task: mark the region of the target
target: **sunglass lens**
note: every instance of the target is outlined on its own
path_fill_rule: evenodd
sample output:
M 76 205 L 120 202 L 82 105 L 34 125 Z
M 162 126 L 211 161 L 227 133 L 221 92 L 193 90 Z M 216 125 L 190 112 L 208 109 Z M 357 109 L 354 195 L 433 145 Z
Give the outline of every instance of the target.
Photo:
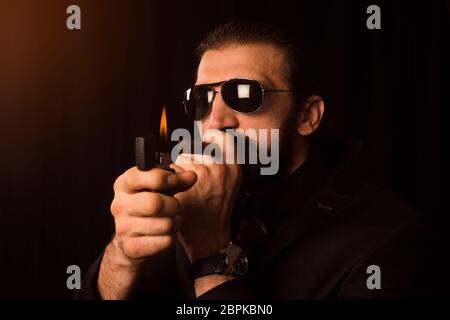
M 214 91 L 210 88 L 206 86 L 195 86 L 187 90 L 185 94 L 184 101 L 185 109 L 187 116 L 194 120 L 200 120 L 209 112 L 210 106 L 213 100 L 214 96 Z
M 257 81 L 244 79 L 232 79 L 225 83 L 222 87 L 222 91 L 221 91 L 223 100 L 232 108 L 236 111 L 244 113 L 248 113 L 253 112 L 258 110 L 262 103 L 263 97 L 263 93 L 261 85 Z

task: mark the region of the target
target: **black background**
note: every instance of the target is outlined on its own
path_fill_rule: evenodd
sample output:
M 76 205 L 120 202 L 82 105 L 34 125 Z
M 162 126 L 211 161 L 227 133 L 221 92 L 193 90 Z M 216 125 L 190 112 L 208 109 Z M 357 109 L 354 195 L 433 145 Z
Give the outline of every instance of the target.
M 321 81 L 321 93 L 328 109 L 319 135 L 363 140 L 374 151 L 373 164 L 377 176 L 432 222 L 437 234 L 448 231 L 448 177 L 447 146 L 448 70 L 445 63 L 450 55 L 446 46 L 448 42 L 449 2 L 443 1 L 259 1 L 218 0 L 214 1 L 124 1 L 0 0 L 0 298 L 69 298 L 73 293 L 66 288 L 66 267 L 76 263 L 84 272 L 100 253 L 114 231 L 109 206 L 113 196 L 112 185 L 116 177 L 133 164 L 133 143 L 135 135 L 158 131 L 162 105 L 167 106 L 169 130 L 191 125 L 183 115 L 180 102 L 185 88 L 191 84 L 194 64 L 193 50 L 206 32 L 221 22 L 244 17 L 286 25 L 296 34 L 306 33 L 305 43 L 311 50 Z M 66 30 L 66 7 L 71 4 L 80 5 L 82 13 L 82 31 Z M 366 29 L 366 7 L 374 3 L 381 7 L 382 30 Z M 439 256 L 449 253 L 433 247 Z

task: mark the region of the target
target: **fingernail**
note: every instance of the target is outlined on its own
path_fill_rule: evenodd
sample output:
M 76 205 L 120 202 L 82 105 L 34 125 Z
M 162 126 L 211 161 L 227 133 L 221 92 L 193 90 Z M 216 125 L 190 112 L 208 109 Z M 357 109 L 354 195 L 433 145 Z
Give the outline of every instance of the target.
M 166 178 L 167 185 L 170 187 L 176 186 L 177 184 L 177 176 L 174 174 L 170 174 L 172 175 L 168 175 Z

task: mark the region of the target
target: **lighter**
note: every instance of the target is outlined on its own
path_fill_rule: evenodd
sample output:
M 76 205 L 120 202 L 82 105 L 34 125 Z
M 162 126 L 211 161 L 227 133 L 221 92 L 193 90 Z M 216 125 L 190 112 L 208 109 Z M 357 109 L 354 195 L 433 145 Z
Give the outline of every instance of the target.
M 170 152 L 169 148 L 164 148 L 159 138 L 155 135 L 147 135 L 142 137 L 136 137 L 135 142 L 136 163 L 137 167 L 140 171 L 146 171 L 150 170 L 154 168 L 159 168 L 175 173 L 175 170 L 170 168 L 171 160 Z

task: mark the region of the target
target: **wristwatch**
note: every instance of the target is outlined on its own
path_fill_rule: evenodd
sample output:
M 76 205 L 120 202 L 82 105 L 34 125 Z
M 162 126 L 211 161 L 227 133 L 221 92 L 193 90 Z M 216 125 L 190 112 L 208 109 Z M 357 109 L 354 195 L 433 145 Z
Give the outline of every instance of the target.
M 246 274 L 248 270 L 248 259 L 244 250 L 236 244 L 229 242 L 226 248 L 222 250 L 218 253 L 198 260 L 188 265 L 188 272 L 191 279 L 193 280 L 200 277 L 212 274 L 220 274 L 237 276 Z

